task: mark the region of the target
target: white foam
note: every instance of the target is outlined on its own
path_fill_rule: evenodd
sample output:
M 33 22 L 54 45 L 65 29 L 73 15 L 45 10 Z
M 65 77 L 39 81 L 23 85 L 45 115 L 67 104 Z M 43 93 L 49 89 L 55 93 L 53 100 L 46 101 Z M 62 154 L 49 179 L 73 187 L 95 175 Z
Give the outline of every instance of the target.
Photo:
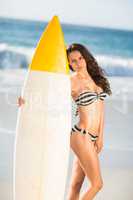
M 97 54 L 95 56 L 97 60 L 101 65 L 106 66 L 113 66 L 117 68 L 119 66 L 124 67 L 128 67 L 133 68 L 133 58 L 126 58 L 118 56 Z M 31 60 L 35 49 L 34 48 L 22 47 L 13 46 L 5 43 L 0 43 L 0 52 L 7 51 L 8 51 L 19 54 L 25 55 L 27 57 L 29 61 Z
M 96 57 L 97 61 L 105 66 L 109 66 L 107 65 L 111 66 L 118 67 L 116 66 L 127 67 L 127 66 L 133 68 L 133 59 L 131 58 L 124 58 L 116 56 L 101 55 L 96 55 Z
M 10 51 L 15 53 L 19 53 L 27 56 L 27 58 L 31 59 L 34 52 L 34 48 L 19 47 L 10 45 L 5 43 L 0 43 L 0 52 L 5 51 Z

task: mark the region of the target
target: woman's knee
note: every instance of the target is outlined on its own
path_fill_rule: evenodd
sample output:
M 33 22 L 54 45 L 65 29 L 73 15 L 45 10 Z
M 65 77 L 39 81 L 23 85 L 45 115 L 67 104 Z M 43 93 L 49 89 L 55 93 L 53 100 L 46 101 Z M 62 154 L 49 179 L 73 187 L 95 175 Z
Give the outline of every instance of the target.
M 92 187 L 97 191 L 101 190 L 103 186 L 103 180 L 99 180 L 95 181 L 93 184 L 92 182 Z
M 70 186 L 73 191 L 77 193 L 80 192 L 82 184 L 82 182 L 74 182 L 76 183 L 72 183 Z

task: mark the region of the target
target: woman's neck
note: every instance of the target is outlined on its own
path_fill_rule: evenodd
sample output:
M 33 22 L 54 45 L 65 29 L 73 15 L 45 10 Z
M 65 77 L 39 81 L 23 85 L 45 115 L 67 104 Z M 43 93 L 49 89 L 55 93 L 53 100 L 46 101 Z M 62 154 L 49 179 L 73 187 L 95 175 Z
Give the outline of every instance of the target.
M 89 71 L 79 71 L 78 73 L 77 71 L 77 76 L 78 74 L 81 78 L 86 79 L 92 79 L 88 72 Z

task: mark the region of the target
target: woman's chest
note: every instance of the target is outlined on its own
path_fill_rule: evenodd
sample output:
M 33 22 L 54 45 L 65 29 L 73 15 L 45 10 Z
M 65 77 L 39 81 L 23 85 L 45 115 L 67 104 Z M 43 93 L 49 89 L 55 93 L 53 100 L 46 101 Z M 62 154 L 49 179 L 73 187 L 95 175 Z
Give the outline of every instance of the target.
M 89 91 L 87 90 L 99 93 L 102 92 L 102 88 L 97 85 L 96 84 L 95 82 L 91 80 L 92 81 L 85 80 L 81 80 L 83 81 L 77 80 L 79 81 L 75 81 L 72 86 L 72 92 L 74 96 L 79 96 L 77 95 L 83 91 L 87 91 L 85 90 Z

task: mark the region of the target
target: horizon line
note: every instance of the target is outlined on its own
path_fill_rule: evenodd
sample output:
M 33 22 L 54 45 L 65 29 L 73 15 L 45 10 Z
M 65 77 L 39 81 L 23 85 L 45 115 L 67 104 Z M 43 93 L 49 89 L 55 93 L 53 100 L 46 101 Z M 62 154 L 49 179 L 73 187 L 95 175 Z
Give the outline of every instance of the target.
M 62 20 L 61 19 L 60 21 L 62 25 L 78 26 L 85 27 L 97 28 L 101 29 L 99 28 L 104 29 L 112 30 L 121 31 L 126 31 L 124 32 L 128 31 L 133 32 L 133 29 L 131 29 L 125 28 L 125 29 L 121 27 L 122 28 L 118 27 L 119 28 L 115 27 L 111 27 L 105 26 L 93 25 L 85 24 L 81 23 L 83 24 L 78 23 L 74 23 L 72 21 L 72 23 L 64 21 L 66 22 L 62 22 Z M 50 21 L 48 20 L 39 19 L 23 18 L 19 17 L 15 17 L 11 16 L 13 17 L 7 16 L 8 17 L 4 16 L 0 16 L 0 18 L 6 19 L 25 21 L 39 22 L 42 23 L 42 22 L 47 23 Z M 60 17 L 58 18 L 60 19 Z

